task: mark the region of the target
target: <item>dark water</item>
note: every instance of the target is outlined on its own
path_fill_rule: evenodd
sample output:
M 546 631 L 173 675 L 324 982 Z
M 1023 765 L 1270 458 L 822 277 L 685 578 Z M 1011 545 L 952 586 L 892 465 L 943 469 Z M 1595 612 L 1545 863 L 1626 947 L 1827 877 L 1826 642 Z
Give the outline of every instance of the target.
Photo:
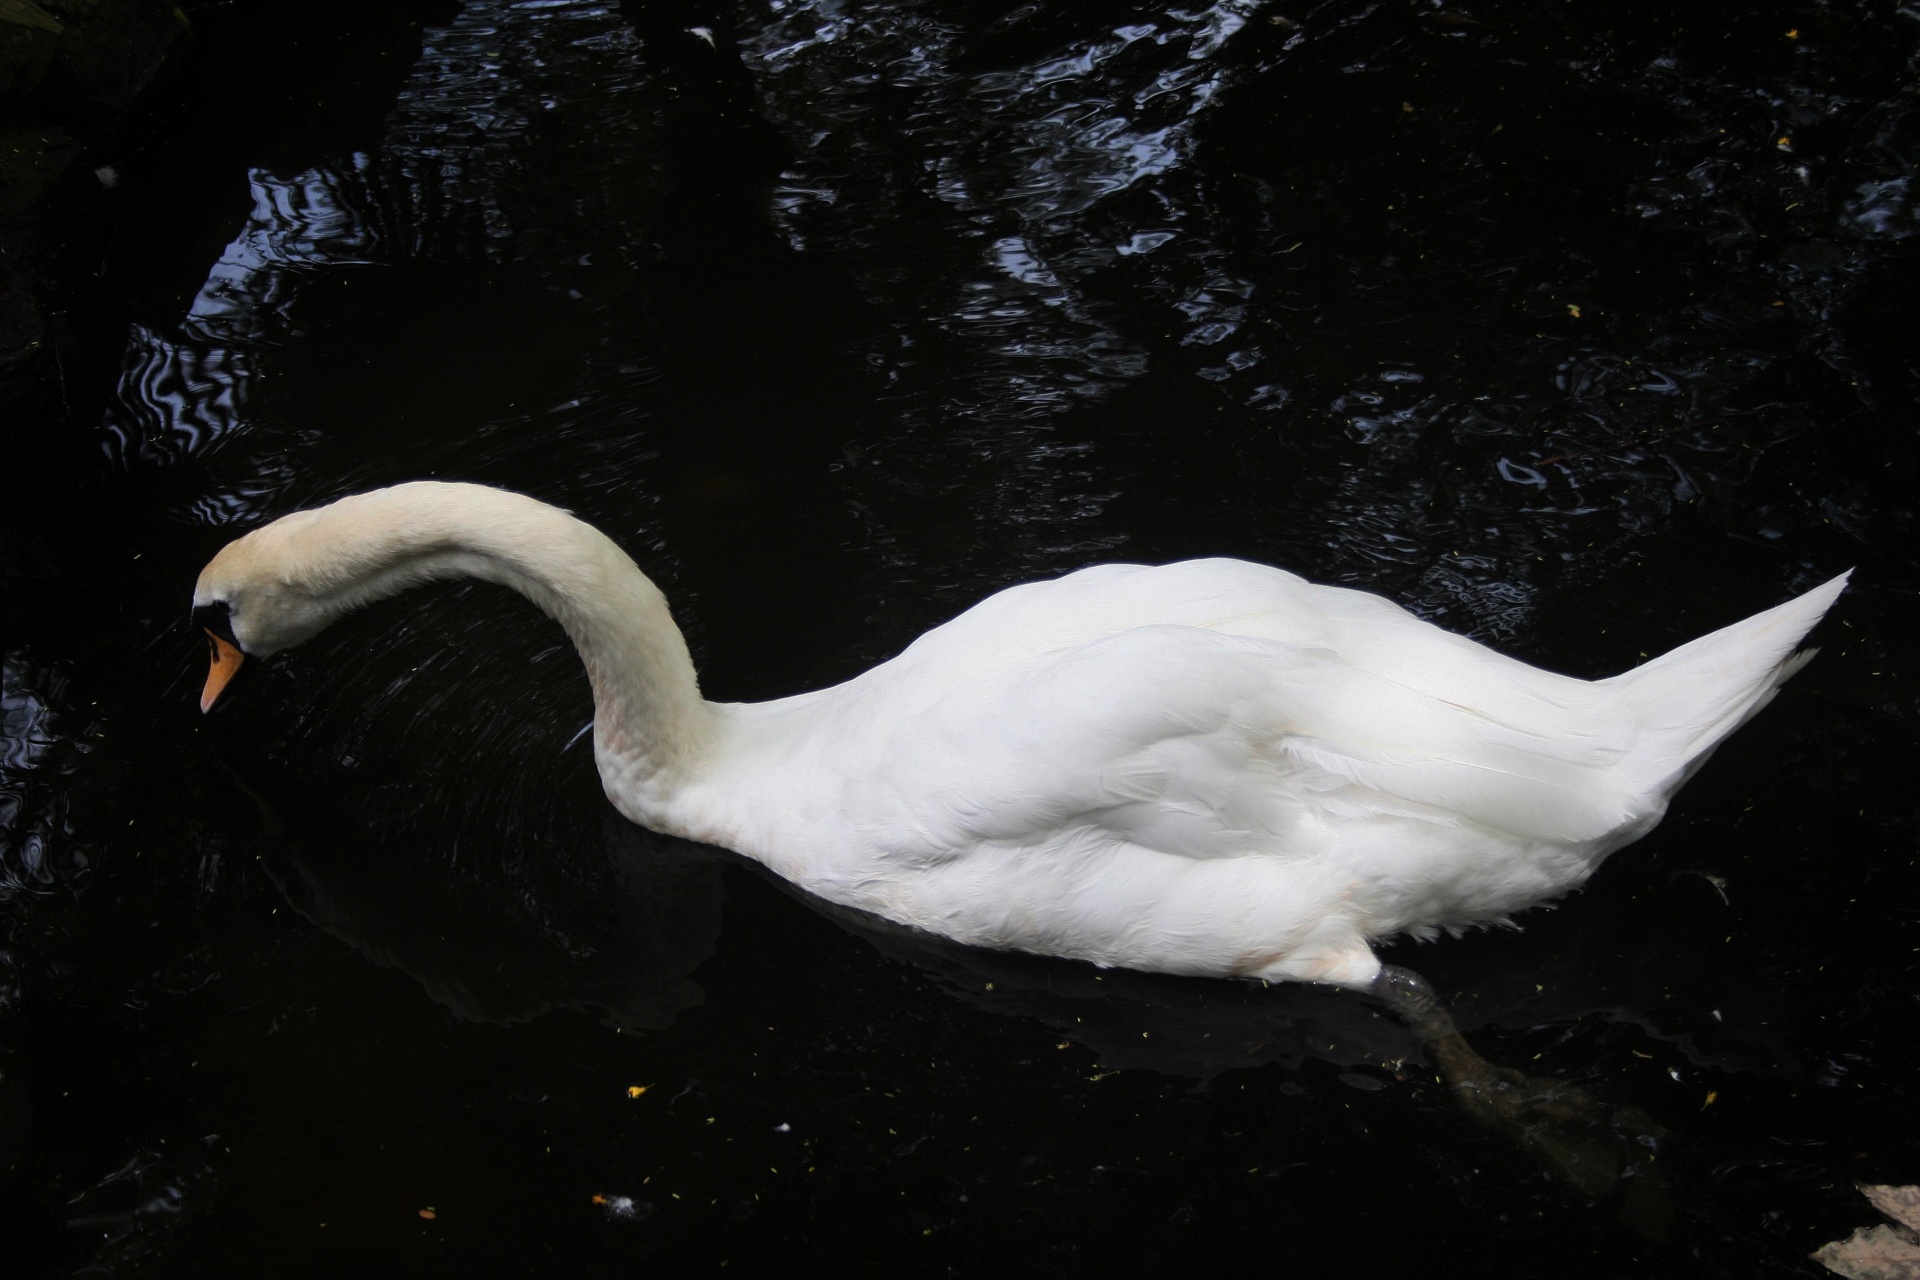
M 1920 874 L 1915 865 L 1915 409 L 1920 396 L 1920 12 L 1884 4 L 1257 4 L 472 2 L 208 7 L 187 81 L 120 153 L 109 225 L 70 254 L 66 414 L 28 432 L 8 476 L 0 806 L 0 1229 L 9 1275 L 1185 1274 L 1228 1267 L 1343 1275 L 1816 1275 L 1807 1251 L 1870 1220 L 1854 1180 L 1920 1182 Z M 1600 676 L 1858 565 L 1813 665 L 1687 789 L 1662 828 L 1526 929 L 1391 951 L 1432 978 L 1487 1056 L 1654 1117 L 1666 1224 L 1634 1223 L 1617 1188 L 1592 1203 L 1457 1108 L 1409 1032 L 1346 995 L 1141 977 L 924 945 L 829 917 L 724 855 L 654 839 L 610 817 L 585 748 L 586 685 L 558 629 L 495 588 L 437 589 L 374 608 L 254 674 L 210 720 L 193 708 L 204 656 L 184 617 L 193 574 L 221 542 L 264 518 L 357 489 L 427 475 L 502 483 L 572 507 L 624 542 L 670 593 L 714 697 L 769 697 L 846 678 L 994 588 L 1096 561 L 1228 553 L 1375 590 L 1531 662 Z

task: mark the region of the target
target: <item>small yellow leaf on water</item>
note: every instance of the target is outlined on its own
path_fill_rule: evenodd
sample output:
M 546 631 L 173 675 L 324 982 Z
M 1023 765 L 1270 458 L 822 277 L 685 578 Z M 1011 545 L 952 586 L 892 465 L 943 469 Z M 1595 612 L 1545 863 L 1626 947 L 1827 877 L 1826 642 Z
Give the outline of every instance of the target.
M 591 1198 L 592 1203 L 599 1205 L 605 1205 L 607 1202 L 606 1197 L 600 1194 L 594 1194 Z
M 1785 33 L 1785 38 L 1797 40 L 1799 36 L 1798 28 L 1794 28 Z
M 437 1212 L 431 1207 L 418 1210 L 418 1216 L 425 1220 L 433 1220 L 437 1218 Z
M 653 1086 L 643 1086 L 636 1085 L 629 1086 L 626 1092 L 629 1098 L 638 1098 L 647 1092 Z
M 1576 319 L 1581 317 L 1581 310 L 1577 305 L 1569 304 L 1567 309 L 1571 317 Z
M 1792 138 L 1788 135 L 1783 135 L 1776 139 L 1776 146 L 1781 149 L 1786 150 L 1791 149 L 1792 143 Z
M 1717 1091 L 1709 1090 L 1701 1109 L 1704 1110 L 1714 1104 L 1718 1097 Z

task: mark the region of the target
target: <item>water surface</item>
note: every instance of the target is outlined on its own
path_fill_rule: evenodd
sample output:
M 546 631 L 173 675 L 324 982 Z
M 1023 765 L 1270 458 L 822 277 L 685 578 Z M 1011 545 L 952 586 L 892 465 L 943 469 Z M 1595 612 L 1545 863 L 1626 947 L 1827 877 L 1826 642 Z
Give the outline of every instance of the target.
M 0 1221 L 24 1275 L 389 1274 L 1127 1274 L 1238 1262 L 1362 1275 L 1815 1275 L 1808 1251 L 1870 1219 L 1853 1181 L 1916 1181 L 1920 877 L 1913 858 L 1915 531 L 1917 18 L 1890 5 L 1653 5 L 762 3 L 733 6 L 472 0 L 464 4 L 207 9 L 189 82 L 125 158 L 109 235 L 68 283 L 82 320 L 61 423 L 8 491 L 0 802 Z M 923 944 L 824 914 L 726 855 L 651 838 L 611 818 L 591 770 L 586 684 L 558 628 L 496 588 L 442 588 L 378 606 L 255 672 L 218 717 L 195 711 L 202 648 L 184 622 L 193 573 L 222 541 L 269 517 L 358 489 L 427 475 L 504 484 L 568 506 L 615 536 L 669 592 L 714 698 L 772 697 L 845 679 L 995 588 L 1101 561 L 1232 554 L 1386 594 L 1441 624 L 1553 669 L 1600 677 L 1857 565 L 1814 664 L 1684 792 L 1663 827 L 1526 929 L 1391 951 L 1435 980 L 1485 1053 L 1655 1119 L 1669 1223 L 1623 1222 L 1624 1191 L 1590 1203 L 1457 1109 L 1409 1032 L 1343 994 L 1149 978 Z

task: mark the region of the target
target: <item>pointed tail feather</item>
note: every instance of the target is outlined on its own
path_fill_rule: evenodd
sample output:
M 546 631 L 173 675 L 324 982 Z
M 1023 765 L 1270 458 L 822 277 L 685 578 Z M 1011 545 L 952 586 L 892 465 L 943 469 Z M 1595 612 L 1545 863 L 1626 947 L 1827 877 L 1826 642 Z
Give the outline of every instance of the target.
M 1851 570 L 1792 600 L 1686 644 L 1602 684 L 1613 686 L 1634 712 L 1640 733 L 1624 768 L 1638 788 L 1670 793 L 1684 783 L 1719 743 L 1771 700 L 1781 685 L 1813 656 L 1814 650 L 1794 652 L 1796 646 L 1821 619 L 1847 584 Z

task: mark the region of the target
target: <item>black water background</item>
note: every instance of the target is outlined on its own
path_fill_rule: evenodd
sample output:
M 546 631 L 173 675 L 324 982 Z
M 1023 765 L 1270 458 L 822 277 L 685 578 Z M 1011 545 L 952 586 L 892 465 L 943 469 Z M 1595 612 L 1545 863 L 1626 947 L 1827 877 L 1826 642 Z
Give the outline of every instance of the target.
M 190 80 L 143 130 L 98 144 L 121 176 L 103 232 L 72 247 L 67 407 L 8 476 L 3 770 L 5 981 L 0 1148 L 14 1161 L 0 1224 L 24 1274 L 639 1274 L 641 1270 L 1137 1271 L 1241 1262 L 1362 1274 L 1817 1274 L 1805 1252 L 1867 1219 L 1852 1180 L 1917 1181 L 1913 665 L 1916 214 L 1911 205 L 1919 20 L 1891 6 L 1412 5 L 695 7 L 477 3 L 205 9 Z M 1688 789 L 1663 828 L 1526 930 L 1395 952 L 1441 984 L 1489 1054 L 1646 1108 L 1668 1127 L 1680 1222 L 1668 1243 L 1639 1241 L 1457 1114 L 1405 1038 L 1344 997 L 1156 981 L 913 949 L 847 931 L 737 866 L 651 845 L 608 821 L 582 746 L 586 691 L 558 630 L 495 591 L 457 588 L 377 607 L 252 678 L 211 722 L 192 710 L 201 653 L 183 618 L 193 572 L 225 538 L 263 518 L 361 487 L 429 474 L 504 483 L 571 506 L 631 547 L 674 599 L 714 697 L 767 697 L 844 678 L 995 587 L 1098 560 L 1229 553 L 1376 590 L 1533 662 L 1599 676 L 1858 565 L 1815 664 Z

